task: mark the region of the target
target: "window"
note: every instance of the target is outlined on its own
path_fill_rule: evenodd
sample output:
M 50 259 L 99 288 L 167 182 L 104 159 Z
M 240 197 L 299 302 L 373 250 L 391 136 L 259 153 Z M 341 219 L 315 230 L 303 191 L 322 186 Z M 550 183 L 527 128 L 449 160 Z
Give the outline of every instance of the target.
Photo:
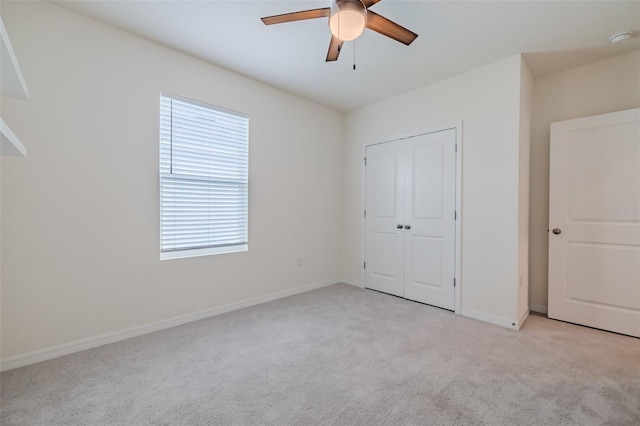
M 162 94 L 160 105 L 160 258 L 166 259 L 243 251 L 248 250 L 248 116 L 193 101 Z

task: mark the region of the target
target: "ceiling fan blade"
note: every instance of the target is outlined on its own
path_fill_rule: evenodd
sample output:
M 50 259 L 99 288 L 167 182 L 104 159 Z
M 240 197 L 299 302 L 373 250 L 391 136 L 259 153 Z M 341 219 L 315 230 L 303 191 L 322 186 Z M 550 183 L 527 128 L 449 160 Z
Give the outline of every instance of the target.
M 337 60 L 341 50 L 344 42 L 340 40 L 334 36 L 332 36 L 326 58 L 326 62 L 336 61 Z
M 368 8 L 379 2 L 381 0 L 362 0 L 365 7 Z
M 269 25 L 296 21 L 326 17 L 330 16 L 330 8 L 321 8 L 278 15 L 270 16 L 261 18 L 261 19 L 265 25 Z
M 417 34 L 374 12 L 367 10 L 367 22 L 366 27 L 381 34 L 391 38 L 404 44 L 409 45 L 417 38 Z

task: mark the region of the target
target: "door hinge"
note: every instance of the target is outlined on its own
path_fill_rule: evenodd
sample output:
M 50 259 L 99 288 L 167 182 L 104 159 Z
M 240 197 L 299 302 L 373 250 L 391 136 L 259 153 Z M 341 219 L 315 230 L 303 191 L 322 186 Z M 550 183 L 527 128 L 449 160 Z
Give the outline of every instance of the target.
M 457 211 L 454 211 L 454 220 L 458 219 L 457 218 Z
M 363 268 L 366 269 L 366 262 L 363 263 Z
M 456 286 L 456 280 L 454 277 L 453 282 L 454 289 Z
M 366 219 L 366 210 L 364 210 L 364 216 Z
M 364 162 L 365 167 L 367 164 L 367 158 L 365 158 L 367 157 L 363 158 Z
M 455 152 L 459 151 L 458 150 L 458 145 L 456 142 L 455 147 Z

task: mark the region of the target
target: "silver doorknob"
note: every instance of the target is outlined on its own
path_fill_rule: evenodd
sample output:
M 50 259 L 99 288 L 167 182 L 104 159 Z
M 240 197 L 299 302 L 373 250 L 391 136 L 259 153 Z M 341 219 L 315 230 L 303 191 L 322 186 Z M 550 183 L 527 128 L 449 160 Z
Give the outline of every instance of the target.
M 396 227 L 398 228 L 396 229 L 402 229 L 403 227 L 403 225 L 402 224 L 398 224 Z
M 411 225 L 406 225 L 403 227 L 407 230 L 411 229 Z
M 557 228 L 555 228 L 552 230 L 553 234 L 557 235 L 561 234 L 562 230 L 561 232 L 561 229 Z

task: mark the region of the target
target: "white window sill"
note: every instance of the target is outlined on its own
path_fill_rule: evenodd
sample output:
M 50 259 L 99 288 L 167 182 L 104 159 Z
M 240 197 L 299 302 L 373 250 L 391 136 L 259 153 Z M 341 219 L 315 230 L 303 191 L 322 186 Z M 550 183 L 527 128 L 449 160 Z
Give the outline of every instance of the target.
M 165 260 L 185 258 L 213 255 L 232 253 L 243 252 L 248 251 L 248 245 L 243 245 L 223 247 L 218 247 L 189 250 L 183 250 L 168 252 L 160 252 L 160 260 Z

